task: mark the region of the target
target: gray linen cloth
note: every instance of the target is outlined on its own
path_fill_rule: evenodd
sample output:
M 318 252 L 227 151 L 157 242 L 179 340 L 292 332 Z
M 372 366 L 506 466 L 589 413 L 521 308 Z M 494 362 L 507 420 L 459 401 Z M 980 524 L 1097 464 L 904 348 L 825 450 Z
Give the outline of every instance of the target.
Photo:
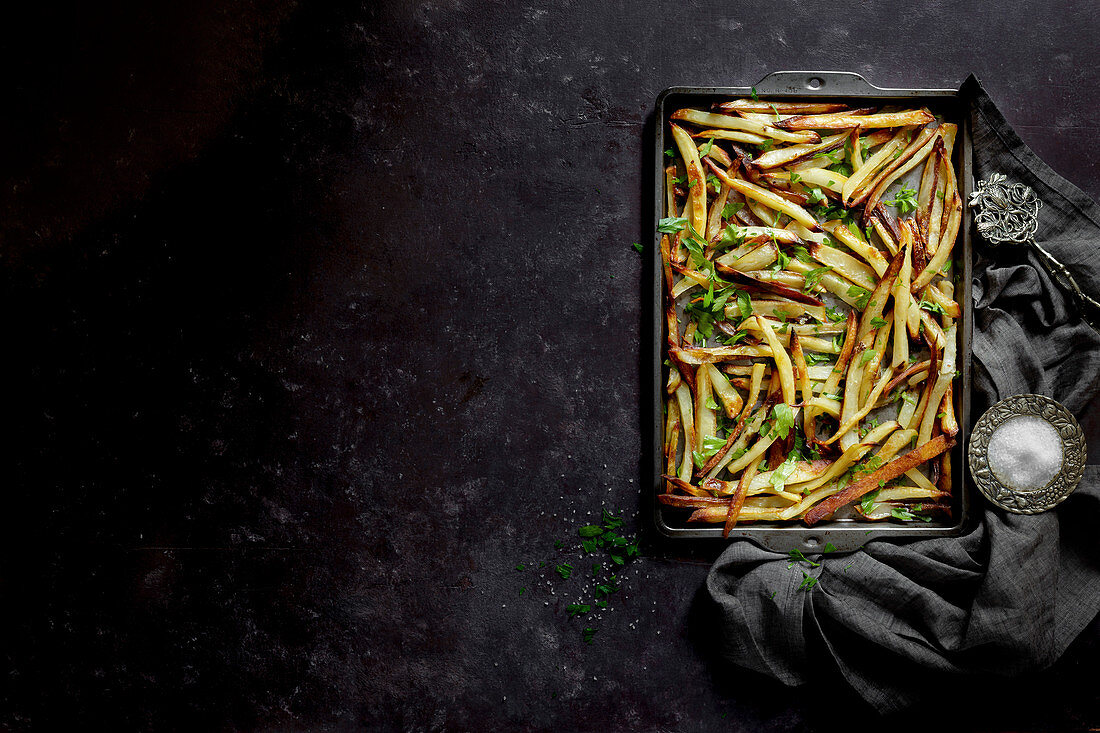
M 1051 665 L 1100 610 L 1100 562 L 1097 537 L 1100 532 L 1100 466 L 1089 466 L 1077 491 L 1056 510 L 1035 516 L 1012 515 L 994 508 L 975 494 L 981 522 L 966 536 L 915 541 L 872 541 L 855 554 L 815 556 L 822 566 L 812 571 L 820 580 L 811 590 L 799 590 L 803 572 L 789 567 L 789 559 L 740 540 L 732 543 L 711 568 L 705 586 L 720 615 L 722 658 L 795 687 L 836 669 L 858 694 L 884 714 L 902 709 L 921 699 L 921 690 L 941 690 L 957 676 L 969 674 L 1013 675 Z M 1016 393 L 1040 393 L 1054 398 L 1078 414 L 1100 390 L 1100 335 L 1081 320 L 1073 303 L 1022 244 L 991 247 L 975 234 L 973 372 L 973 423 L 990 404 Z M 974 175 L 981 180 L 998 171 L 1033 188 L 1043 202 L 1037 239 L 1068 267 L 1085 293 L 1100 299 L 1100 208 L 1078 189 L 1057 175 L 1023 144 L 972 75 L 961 88 L 968 101 L 974 152 Z

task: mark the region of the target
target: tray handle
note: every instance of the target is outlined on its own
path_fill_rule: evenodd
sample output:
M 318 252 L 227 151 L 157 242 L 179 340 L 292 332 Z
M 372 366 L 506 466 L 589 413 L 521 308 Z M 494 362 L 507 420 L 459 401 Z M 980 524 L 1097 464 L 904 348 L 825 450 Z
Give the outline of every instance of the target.
M 838 71 L 780 71 L 770 73 L 754 85 L 759 95 L 769 94 L 832 95 L 855 95 L 881 92 L 883 90 L 871 84 L 858 73 Z
M 799 550 L 808 556 L 823 553 L 827 546 L 830 552 L 840 554 L 854 552 L 862 548 L 873 536 L 868 530 L 857 529 L 810 531 L 796 531 L 780 529 L 769 533 L 737 535 L 736 529 L 732 536 L 740 536 L 763 548 L 774 552 L 787 553 L 793 550 Z

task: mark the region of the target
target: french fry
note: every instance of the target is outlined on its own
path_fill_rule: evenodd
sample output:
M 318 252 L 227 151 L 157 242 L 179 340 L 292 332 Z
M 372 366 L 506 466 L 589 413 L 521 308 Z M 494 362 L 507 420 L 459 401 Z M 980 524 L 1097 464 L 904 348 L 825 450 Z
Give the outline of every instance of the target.
M 745 240 L 751 240 L 761 238 L 765 238 L 774 243 L 793 245 L 804 245 L 805 241 L 795 232 L 790 230 L 772 227 L 744 226 L 732 225 L 727 228 L 727 232 L 735 237 Z
M 891 259 L 876 288 L 871 293 L 861 318 L 858 333 L 860 339 L 874 328 L 874 321 L 881 317 L 893 282 L 899 273 L 906 253 L 901 251 Z
M 862 149 L 860 142 L 860 128 L 856 127 L 851 130 L 848 140 L 849 156 L 850 164 L 853 172 L 857 172 L 863 166 Z
M 909 309 L 911 270 L 911 249 L 912 245 L 911 236 L 903 237 L 903 247 L 902 262 L 897 280 L 897 284 L 893 289 L 894 308 L 893 317 L 894 324 L 893 339 L 892 368 L 897 369 L 908 362 L 909 355 L 907 325 Z
M 864 240 L 861 236 L 854 233 L 845 225 L 838 221 L 830 221 L 822 225 L 827 232 L 858 255 L 867 262 L 879 277 L 883 276 L 888 266 L 888 262 L 883 256 L 881 252 Z
M 899 248 L 897 242 L 900 237 L 900 231 L 894 220 L 886 214 L 885 206 L 880 202 L 871 215 L 876 233 L 878 234 L 892 255 L 896 254 Z
M 852 502 L 880 486 L 880 482 L 890 481 L 948 450 L 954 445 L 954 441 L 941 435 L 925 444 L 893 460 L 867 476 L 851 484 L 841 491 L 829 497 L 811 509 L 804 515 L 803 520 L 807 526 L 812 526 L 841 507 Z
M 675 475 L 677 470 L 676 461 L 681 429 L 681 423 L 678 403 L 674 395 L 667 401 L 667 409 L 664 452 L 666 459 L 666 473 Z M 666 491 L 671 491 L 672 484 L 666 481 Z
M 897 131 L 891 140 L 871 157 L 864 162 L 863 166 L 850 177 L 843 186 L 841 200 L 846 206 L 856 191 L 867 182 L 884 166 L 891 160 L 895 152 L 899 153 L 906 144 L 905 140 L 909 130 L 904 128 Z
M 850 115 L 815 115 L 791 117 L 776 123 L 777 127 L 788 130 L 842 129 L 856 127 L 864 129 L 879 128 L 892 128 L 913 125 L 925 125 L 935 120 L 929 111 L 922 109 L 891 113 L 884 113 L 854 116 Z
M 802 395 L 802 400 L 805 405 L 814 399 L 812 386 L 809 377 L 805 357 L 798 334 L 792 331 L 790 337 L 791 362 L 795 380 Z M 814 421 L 804 419 L 804 432 L 807 444 L 812 444 L 814 440 Z
M 747 346 L 682 348 L 669 349 L 671 353 L 683 364 L 694 366 L 706 363 L 717 363 L 750 357 L 772 357 L 772 351 L 770 346 L 763 345 L 759 346 L 751 345 Z
M 765 206 L 788 215 L 811 231 L 820 231 L 820 227 L 812 215 L 800 206 L 790 202 L 775 193 L 747 181 L 730 177 L 724 172 L 714 171 L 719 179 L 748 198 L 757 201 Z
M 737 130 L 721 129 L 710 129 L 695 133 L 694 137 L 733 141 L 755 145 L 759 145 L 767 142 L 770 138 L 766 136 Z
M 727 377 L 711 363 L 700 368 L 708 371 L 712 390 L 718 397 L 722 404 L 727 417 L 731 419 L 737 418 L 743 407 L 743 400 L 736 390 L 731 385 Z
M 865 373 L 860 386 L 858 405 L 863 407 L 870 398 L 873 403 L 877 398 L 872 399 L 870 395 L 873 386 L 876 382 L 884 357 L 886 348 L 889 342 L 893 319 L 891 314 L 885 313 L 885 324 L 877 328 L 875 338 L 869 359 L 866 359 Z M 868 410 L 872 408 L 874 404 L 868 406 Z
M 784 400 L 788 405 L 793 405 L 796 401 L 795 387 L 793 370 L 790 358 L 786 350 L 779 342 L 772 328 L 768 325 L 767 320 L 757 316 L 755 320 L 772 350 L 772 353 L 779 376 Z
M 832 113 L 846 111 L 849 106 L 839 103 L 821 103 L 777 101 L 772 102 L 748 99 L 739 99 L 717 105 L 722 110 L 734 112 L 782 113 L 797 114 Z
M 704 232 L 706 228 L 706 186 L 704 178 L 702 165 L 698 153 L 698 149 L 688 133 L 678 125 L 672 124 L 671 129 L 673 138 L 685 162 L 689 182 L 695 182 L 689 187 L 688 202 L 685 213 L 693 228 L 699 232 Z
M 791 164 L 797 161 L 810 158 L 819 154 L 833 151 L 843 146 L 847 135 L 842 133 L 824 138 L 820 142 L 789 146 L 777 149 L 769 150 L 752 160 L 753 167 L 764 170 Z
M 691 391 L 685 382 L 676 389 L 676 397 L 680 413 L 682 427 L 684 435 L 684 456 L 679 471 L 679 478 L 689 482 L 692 476 L 693 454 L 696 450 L 697 442 L 695 438 L 695 424 Z
M 839 193 L 847 180 L 847 176 L 821 168 L 807 168 L 796 173 L 789 171 L 765 174 L 765 179 L 790 183 L 796 183 L 806 186 L 816 186 Z
M 954 377 L 957 346 L 956 330 L 953 326 L 945 336 L 946 341 L 936 380 L 930 395 L 927 408 L 922 418 L 918 435 L 917 443 L 918 447 L 928 442 L 931 438 L 932 427 L 937 415 L 937 409 L 940 405 Z
M 874 211 L 887 188 L 896 180 L 927 158 L 939 138 L 935 131 L 926 128 L 920 132 L 898 158 L 882 170 L 875 179 L 864 186 L 852 199 L 853 204 L 864 203 L 865 221 L 869 212 Z
M 917 220 L 927 240 L 931 206 L 938 190 L 940 158 L 944 149 L 944 141 L 942 135 L 935 141 L 933 150 L 926 160 L 918 191 L 917 206 Z
M 832 247 L 816 243 L 810 243 L 807 249 L 812 257 L 823 265 L 831 267 L 833 271 L 842 275 L 853 283 L 872 291 L 877 284 L 877 276 L 875 270 L 870 266 L 850 255 Z
M 935 285 L 931 285 L 922 290 L 922 295 L 931 303 L 939 307 L 947 318 L 958 318 L 961 314 L 961 309 L 958 303 L 953 300 L 943 292 L 940 288 Z M 950 285 L 950 283 L 942 283 L 945 285 Z
M 712 113 L 699 110 L 683 109 L 675 112 L 670 116 L 672 120 L 682 121 L 709 127 L 747 132 L 785 142 L 798 143 L 812 143 L 820 141 L 820 136 L 811 131 L 805 131 L 793 132 L 739 117 Z
M 728 200 L 731 189 L 723 183 L 717 197 L 712 204 L 708 218 L 706 233 L 706 238 L 709 243 L 713 239 L 721 232 L 722 214 L 723 210 Z
M 758 470 L 760 461 L 756 460 L 750 463 L 742 473 L 736 489 L 728 504 L 725 517 L 723 536 L 727 537 L 736 525 L 738 517 L 743 509 L 748 490 L 748 486 Z

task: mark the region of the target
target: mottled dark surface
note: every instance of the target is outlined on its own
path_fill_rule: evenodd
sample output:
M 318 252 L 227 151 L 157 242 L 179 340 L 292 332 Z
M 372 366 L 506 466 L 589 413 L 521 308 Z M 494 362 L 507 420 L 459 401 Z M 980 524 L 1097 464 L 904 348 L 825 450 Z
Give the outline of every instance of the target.
M 706 611 L 696 595 L 708 566 L 649 557 L 631 565 L 590 646 L 563 610 L 582 590 L 536 564 L 578 557 L 553 546 L 604 505 L 637 515 L 641 477 L 640 366 L 644 272 L 630 243 L 648 238 L 647 117 L 658 91 L 672 84 L 746 84 L 777 68 L 832 68 L 859 71 L 881 86 L 954 86 L 974 70 L 1026 141 L 1057 170 L 1098 197 L 1096 19 L 1092 2 L 1039 3 L 1007 0 L 964 11 L 961 3 L 617 3 L 367 3 L 362 7 L 305 3 L 114 3 L 0 19 L 5 113 L 0 121 L 0 295 L 5 316 L 5 520 L 0 588 L 7 610 L 0 724 L 10 728 L 213 729 L 689 730 L 810 731 L 950 728 L 1062 731 L 1100 727 L 1100 694 L 1095 684 L 1100 630 L 1095 622 L 1054 669 L 1027 680 L 946 685 L 934 705 L 885 722 L 841 689 L 829 668 L 812 688 L 794 691 L 713 664 Z M 1084 416 L 1089 433 L 1100 438 L 1100 420 Z

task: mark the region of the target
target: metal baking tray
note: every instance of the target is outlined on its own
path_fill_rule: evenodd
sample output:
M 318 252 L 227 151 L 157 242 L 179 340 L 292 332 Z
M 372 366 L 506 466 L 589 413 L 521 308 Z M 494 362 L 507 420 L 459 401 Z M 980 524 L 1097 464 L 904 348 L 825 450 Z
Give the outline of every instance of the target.
M 708 108 L 714 102 L 756 94 L 762 99 L 788 100 L 808 99 L 849 102 L 892 102 L 923 105 L 960 126 L 954 153 L 960 192 L 964 205 L 957 262 L 956 300 L 964 305 L 959 346 L 961 389 L 956 390 L 956 408 L 960 430 L 952 451 L 953 509 L 952 518 L 925 523 L 864 522 L 842 518 L 820 523 L 811 528 L 799 523 L 760 522 L 737 527 L 729 537 L 746 539 L 772 551 L 787 552 L 793 549 L 819 552 L 829 542 L 840 552 L 851 551 L 875 539 L 916 539 L 962 535 L 970 523 L 971 496 L 966 451 L 970 425 L 972 310 L 971 277 L 972 263 L 971 220 L 966 202 L 973 187 L 972 142 L 965 98 L 955 89 L 896 89 L 875 87 L 857 73 L 830 71 L 784 71 L 771 73 L 751 87 L 670 87 L 657 96 L 654 158 L 654 211 L 652 231 L 656 233 L 658 220 L 665 216 L 664 150 L 672 144 L 667 115 L 682 107 Z M 683 545 L 723 541 L 721 526 L 687 526 L 682 511 L 671 510 L 658 502 L 657 494 L 663 490 L 663 417 L 665 344 L 663 298 L 665 292 L 658 234 L 653 251 L 652 385 L 653 415 L 653 468 L 647 501 L 657 533 L 672 541 L 682 541 Z

